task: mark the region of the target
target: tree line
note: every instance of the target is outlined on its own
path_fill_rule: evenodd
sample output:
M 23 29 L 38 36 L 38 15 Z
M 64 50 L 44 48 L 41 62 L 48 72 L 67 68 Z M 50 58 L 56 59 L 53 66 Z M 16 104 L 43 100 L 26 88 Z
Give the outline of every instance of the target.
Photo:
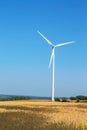
M 87 96 L 80 95 L 75 97 L 70 97 L 71 100 L 78 100 L 76 99 L 83 100 L 87 100 Z
M 12 97 L 0 98 L 0 101 L 7 101 L 20 100 L 29 100 L 31 98 L 28 96 L 10 96 Z
M 55 101 L 62 102 L 69 102 L 71 100 L 76 100 L 76 102 L 80 102 L 80 100 L 87 100 L 87 96 L 80 95 L 78 96 L 74 96 L 69 98 L 65 97 L 61 98 L 55 98 Z

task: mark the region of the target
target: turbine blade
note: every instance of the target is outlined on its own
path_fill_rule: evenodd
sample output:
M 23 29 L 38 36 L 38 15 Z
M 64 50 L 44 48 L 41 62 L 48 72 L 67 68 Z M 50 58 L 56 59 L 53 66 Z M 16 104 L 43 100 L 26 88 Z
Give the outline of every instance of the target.
M 52 51 L 49 64 L 49 69 L 50 67 L 53 59 L 54 53 L 54 49 L 53 47 Z
M 55 47 L 59 47 L 65 45 L 73 43 L 75 43 L 75 41 L 71 41 L 71 42 L 60 43 L 60 44 L 55 45 Z
M 41 37 L 42 35 L 43 39 L 45 39 L 47 43 L 53 47 L 55 46 L 42 34 L 38 31 L 37 31 L 40 35 Z

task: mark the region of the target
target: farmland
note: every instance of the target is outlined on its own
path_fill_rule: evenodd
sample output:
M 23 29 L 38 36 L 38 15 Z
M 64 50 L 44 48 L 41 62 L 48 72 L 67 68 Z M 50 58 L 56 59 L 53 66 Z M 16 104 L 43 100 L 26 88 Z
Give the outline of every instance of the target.
M 24 100 L 22 101 L 1 101 L 0 104 L 0 130 L 87 130 L 87 103 L 85 102 L 75 103 L 77 102 L 54 102 L 42 100 Z

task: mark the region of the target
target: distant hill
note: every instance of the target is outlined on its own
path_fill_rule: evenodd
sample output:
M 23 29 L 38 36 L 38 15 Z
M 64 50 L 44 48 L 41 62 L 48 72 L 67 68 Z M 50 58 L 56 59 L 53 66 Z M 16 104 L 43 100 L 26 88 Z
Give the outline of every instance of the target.
M 0 94 L 0 99 L 11 98 L 13 96 L 9 95 L 4 95 Z

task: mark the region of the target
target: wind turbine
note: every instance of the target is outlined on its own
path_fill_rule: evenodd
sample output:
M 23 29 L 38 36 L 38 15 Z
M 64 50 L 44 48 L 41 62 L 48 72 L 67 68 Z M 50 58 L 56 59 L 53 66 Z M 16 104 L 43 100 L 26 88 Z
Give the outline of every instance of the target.
M 38 31 L 37 31 L 43 39 L 45 39 L 46 42 L 52 47 L 52 51 L 50 59 L 49 66 L 49 68 L 52 63 L 52 101 L 56 100 L 54 98 L 54 72 L 55 64 L 54 66 L 55 62 L 54 64 L 55 56 L 55 49 L 56 47 L 60 47 L 64 45 L 70 44 L 76 42 L 74 41 L 73 41 L 62 43 L 55 45 L 50 41 L 41 33 Z

